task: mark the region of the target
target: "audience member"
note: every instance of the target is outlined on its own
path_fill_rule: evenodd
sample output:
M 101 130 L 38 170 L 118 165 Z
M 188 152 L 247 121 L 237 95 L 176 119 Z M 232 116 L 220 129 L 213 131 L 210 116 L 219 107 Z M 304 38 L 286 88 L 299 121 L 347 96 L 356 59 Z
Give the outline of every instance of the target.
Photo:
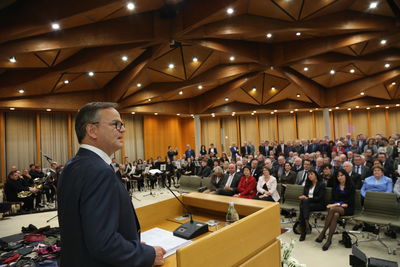
M 245 166 L 243 169 L 243 174 L 244 174 L 241 178 L 238 187 L 238 194 L 233 195 L 236 197 L 244 198 L 253 199 L 256 194 L 256 188 L 257 182 L 256 180 L 251 174 L 250 168 Z
M 259 179 L 257 185 L 257 191 L 256 196 L 253 198 L 256 199 L 274 202 L 278 202 L 280 198 L 278 193 L 276 189 L 277 189 L 277 181 L 275 177 L 271 175 L 271 170 L 266 167 L 265 167 L 261 170 L 263 171 L 263 175 L 259 177 Z

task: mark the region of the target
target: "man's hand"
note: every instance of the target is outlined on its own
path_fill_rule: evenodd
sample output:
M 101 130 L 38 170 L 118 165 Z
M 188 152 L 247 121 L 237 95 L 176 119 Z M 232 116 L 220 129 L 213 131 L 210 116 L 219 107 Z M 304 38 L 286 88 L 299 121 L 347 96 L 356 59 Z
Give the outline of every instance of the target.
M 228 186 L 225 186 L 224 189 L 227 190 L 232 190 L 232 188 Z
M 156 266 L 162 265 L 164 264 L 164 260 L 163 257 L 166 252 L 163 248 L 158 246 L 154 246 L 155 254 L 156 254 L 155 259 L 153 265 Z

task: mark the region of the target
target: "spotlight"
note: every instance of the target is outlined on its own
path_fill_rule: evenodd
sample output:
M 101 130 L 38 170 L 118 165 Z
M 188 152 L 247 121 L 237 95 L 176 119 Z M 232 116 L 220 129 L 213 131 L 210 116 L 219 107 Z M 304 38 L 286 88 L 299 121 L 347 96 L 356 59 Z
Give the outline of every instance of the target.
M 196 87 L 200 90 L 204 88 L 203 87 L 202 85 L 198 85 L 198 87 Z
M 350 69 L 350 73 L 355 73 L 355 69 Z
M 389 68 L 391 65 L 388 63 L 387 62 L 384 66 L 385 68 Z
M 157 112 L 153 114 L 157 116 L 159 114 Z
M 301 36 L 301 32 L 298 32 L 297 31 L 296 36 Z
M 373 9 L 377 8 L 378 4 L 378 2 L 371 2 L 369 6 L 369 9 Z
M 131 112 L 132 115 L 135 115 L 135 112 Z
M 228 12 L 226 13 L 230 15 L 234 13 L 234 9 L 233 8 L 229 8 L 225 11 Z
M 123 56 L 121 57 L 122 61 L 127 61 L 128 59 L 128 57 L 127 56 Z
M 304 70 L 306 72 L 310 69 L 308 67 L 304 67 L 303 71 Z
M 174 64 L 170 63 L 168 66 L 169 69 L 171 69 L 175 68 Z
M 13 56 L 9 58 L 9 62 L 14 63 L 16 63 L 17 59 L 16 61 L 16 57 Z
M 296 97 L 299 98 L 302 96 L 300 94 L 296 94 Z
M 380 42 L 381 45 L 385 45 L 387 42 L 388 41 L 384 39 L 383 38 Z
M 64 84 L 69 84 L 69 80 L 64 80 Z
M 52 23 L 51 26 L 53 30 L 59 30 L 60 29 L 60 25 L 57 23 Z
M 53 111 L 50 109 L 46 109 L 47 112 Z
M 198 58 L 197 57 L 193 57 L 192 61 L 194 62 L 198 62 Z
M 267 33 L 266 36 L 267 38 L 271 38 L 272 36 L 272 34 L 271 33 Z
M 130 10 L 134 10 L 135 8 L 135 7 L 134 3 L 130 2 L 129 2 L 126 7 Z
M 234 56 L 230 56 L 229 60 L 232 61 L 236 60 L 235 59 L 235 57 Z
M 224 99 L 226 102 L 230 100 L 228 99 L 230 98 L 226 97 Z
M 94 72 L 90 71 L 92 72 L 88 72 L 88 75 L 92 77 L 94 76 Z
M 21 94 L 22 94 L 26 91 L 24 89 L 20 89 L 17 91 Z
M 16 109 L 13 107 L 11 107 L 10 110 L 12 110 L 12 111 Z
M 139 88 L 143 85 L 141 83 L 137 83 L 137 87 Z
M 333 75 L 335 74 L 335 70 L 330 70 L 330 74 Z
M 183 91 L 179 91 L 179 95 L 183 95 Z

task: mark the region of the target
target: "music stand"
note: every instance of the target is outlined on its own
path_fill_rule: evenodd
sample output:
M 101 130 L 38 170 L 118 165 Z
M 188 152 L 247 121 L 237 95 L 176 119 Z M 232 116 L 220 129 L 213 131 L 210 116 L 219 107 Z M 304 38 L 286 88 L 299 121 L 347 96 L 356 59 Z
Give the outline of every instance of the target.
M 150 184 L 149 191 L 150 191 L 149 194 L 142 195 L 144 196 L 142 197 L 150 196 L 150 195 L 154 197 L 157 195 L 153 193 L 152 190 L 151 186 Z M 147 176 L 149 174 L 150 166 L 146 166 L 144 171 L 143 174 Z

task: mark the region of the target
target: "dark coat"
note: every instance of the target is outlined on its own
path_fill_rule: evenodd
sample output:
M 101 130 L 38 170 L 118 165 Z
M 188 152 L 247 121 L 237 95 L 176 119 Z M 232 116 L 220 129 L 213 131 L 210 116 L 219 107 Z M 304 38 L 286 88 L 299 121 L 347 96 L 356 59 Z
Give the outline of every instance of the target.
M 140 226 L 129 195 L 123 184 L 119 181 L 111 167 L 100 157 L 95 153 L 89 150 L 81 148 L 75 157 L 67 162 L 59 180 L 58 193 L 58 214 L 62 244 L 61 261 L 61 266 L 91 266 L 95 267 L 112 266 L 152 266 L 155 256 L 155 252 L 153 248 L 140 242 Z

